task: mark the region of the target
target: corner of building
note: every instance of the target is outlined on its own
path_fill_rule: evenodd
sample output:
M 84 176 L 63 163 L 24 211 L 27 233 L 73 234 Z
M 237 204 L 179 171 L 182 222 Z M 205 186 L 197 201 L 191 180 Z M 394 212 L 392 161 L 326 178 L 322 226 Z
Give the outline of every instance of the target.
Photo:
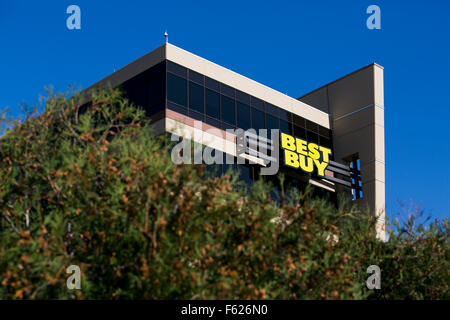
M 356 202 L 364 207 L 368 207 L 377 220 L 377 235 L 379 239 L 385 241 L 385 159 L 384 114 L 384 99 L 383 76 L 384 68 L 375 63 L 369 65 L 321 87 L 299 98 L 299 100 L 315 107 L 329 114 L 333 136 L 334 157 L 336 161 L 343 161 L 349 164 L 355 159 L 361 172 L 362 188 L 362 197 Z

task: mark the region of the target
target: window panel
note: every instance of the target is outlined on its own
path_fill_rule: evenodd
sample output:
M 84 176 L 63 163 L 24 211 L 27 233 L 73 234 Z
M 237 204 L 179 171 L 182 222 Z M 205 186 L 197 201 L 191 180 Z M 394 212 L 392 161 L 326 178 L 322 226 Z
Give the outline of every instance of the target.
M 155 72 L 150 78 L 149 85 L 149 106 L 151 110 L 158 106 L 163 105 L 165 100 L 165 80 L 164 82 L 165 72 L 158 66 Z
M 256 130 L 263 129 L 265 128 L 265 119 L 264 112 L 261 111 L 253 108 L 251 108 L 252 126 L 252 128 Z
M 187 81 L 184 79 L 170 73 L 167 73 L 167 98 L 168 100 L 183 106 L 187 106 Z
M 318 138 L 320 139 L 319 143 L 320 145 L 328 148 L 332 148 L 331 140 L 323 137 L 321 136 Z
M 320 126 L 319 127 L 319 134 L 327 138 L 330 138 L 331 134 L 330 136 L 330 130 L 324 127 Z
M 250 105 L 250 95 L 247 94 L 241 91 L 237 90 L 236 91 L 236 100 L 247 105 Z
M 207 116 L 206 115 L 205 122 L 208 124 L 212 126 L 217 128 L 221 128 L 221 122 L 218 120 L 214 118 Z
M 187 108 L 181 106 L 177 104 L 171 103 L 173 102 L 168 101 L 167 106 L 167 108 L 181 114 L 188 115 L 188 113 Z
M 222 94 L 234 99 L 235 97 L 235 89 L 231 87 L 221 83 L 220 86 L 220 91 Z
M 279 109 L 279 116 L 281 120 L 288 121 L 288 116 L 289 112 L 285 110 L 281 109 Z
M 298 126 L 302 128 L 305 128 L 305 120 L 304 118 L 294 114 L 293 117 L 293 123 Z
M 224 122 L 221 123 L 221 127 L 223 130 L 232 129 L 236 129 L 236 126 L 234 125 L 228 124 Z
M 266 114 L 266 128 L 269 129 L 279 129 L 279 122 L 278 118 L 273 116 L 269 114 Z
M 187 68 L 183 67 L 182 66 L 177 64 L 170 61 L 167 61 L 167 71 L 177 75 L 184 78 L 187 78 Z
M 310 131 L 307 131 L 307 138 L 308 142 L 312 142 L 318 144 L 319 142 L 319 138 L 318 134 L 314 133 Z
M 239 175 L 241 180 L 248 184 L 250 184 L 252 181 L 251 167 L 244 165 L 238 165 L 239 167 Z
M 279 122 L 278 118 L 273 116 L 274 115 L 266 114 L 266 128 L 268 129 L 268 133 L 267 134 L 269 139 L 271 139 L 271 133 L 270 129 L 279 129 Z
M 288 121 L 282 120 L 280 118 L 280 131 L 284 133 L 291 134 L 291 135 L 293 134 L 292 129 L 291 123 L 287 122 Z
M 133 101 L 135 105 L 143 108 L 144 110 L 147 109 L 147 97 L 148 89 L 147 91 L 148 86 L 146 82 L 141 82 L 137 85 L 136 85 L 133 91 Z
M 315 133 L 318 133 L 318 124 L 315 123 L 311 121 L 307 120 L 306 121 L 306 129 L 309 131 L 311 131 Z
M 293 117 L 294 115 L 290 112 L 286 112 L 287 117 L 287 121 L 293 123 Z
M 254 108 L 264 112 L 264 101 L 261 100 L 257 98 L 253 97 L 251 97 L 251 106 Z
M 203 112 L 201 113 L 191 109 L 189 109 L 188 113 L 189 117 L 193 118 L 194 119 L 200 121 L 204 121 L 204 117 L 205 117 Z
M 250 128 L 250 107 L 247 105 L 240 102 L 237 102 L 237 124 L 238 128 L 240 128 L 244 130 L 246 130 Z
M 220 119 L 220 97 L 218 93 L 213 91 L 209 89 L 205 89 L 206 107 L 206 115 L 217 119 Z
M 295 136 L 302 139 L 306 139 L 306 131 L 305 129 L 300 127 L 296 125 L 294 125 L 294 136 Z
M 204 84 L 204 76 L 201 74 L 191 70 L 189 70 L 189 80 L 199 84 L 203 86 Z
M 195 83 L 191 82 L 189 82 L 189 108 L 198 112 L 204 113 L 204 88 L 201 86 Z
M 205 77 L 205 87 L 213 90 L 219 92 L 219 82 L 215 80 L 208 77 Z
M 267 103 L 265 104 L 266 106 L 266 111 L 267 113 L 272 115 L 276 117 L 278 117 L 280 112 L 279 108 L 271 104 Z
M 236 121 L 235 118 L 235 101 L 232 99 L 228 97 L 221 95 L 221 109 L 222 121 L 226 122 L 230 124 L 234 125 Z

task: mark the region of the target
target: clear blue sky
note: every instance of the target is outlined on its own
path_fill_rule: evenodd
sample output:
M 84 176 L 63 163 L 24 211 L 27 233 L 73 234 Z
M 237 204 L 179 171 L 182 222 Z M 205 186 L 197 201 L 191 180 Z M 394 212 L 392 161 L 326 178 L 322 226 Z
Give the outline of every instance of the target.
M 294 97 L 298 97 L 318 87 L 375 61 L 385 67 L 386 183 L 387 209 L 390 216 L 400 210 L 398 200 L 420 204 L 435 217 L 450 217 L 450 132 L 450 61 L 450 0 L 408 1 L 130 1 L 32 1 L 0 1 L 0 105 L 2 109 L 9 105 L 14 115 L 18 113 L 17 105 L 22 101 L 34 104 L 46 85 L 53 85 L 58 91 L 65 91 L 70 83 L 86 87 L 162 44 L 164 30 L 168 29 L 170 42 L 176 45 Z M 81 30 L 67 30 L 66 25 L 66 9 L 71 3 L 81 7 Z M 373 3 L 381 8 L 381 30 L 367 30 L 366 25 L 366 8 Z

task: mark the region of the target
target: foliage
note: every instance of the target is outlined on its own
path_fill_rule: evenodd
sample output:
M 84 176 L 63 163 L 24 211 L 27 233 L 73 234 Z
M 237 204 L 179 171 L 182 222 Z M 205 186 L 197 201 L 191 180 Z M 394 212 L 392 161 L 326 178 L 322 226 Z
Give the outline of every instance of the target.
M 384 243 L 376 239 L 373 219 L 349 204 L 340 204 L 339 208 L 323 199 L 314 198 L 309 189 L 302 194 L 281 192 L 278 199 L 271 199 L 270 185 L 259 181 L 248 191 L 236 181 L 236 174 L 230 173 L 219 178 L 207 174 L 201 165 L 174 165 L 170 159 L 170 147 L 164 138 L 154 136 L 143 111 L 130 104 L 116 88 L 91 93 L 90 104 L 83 104 L 83 95 L 76 93 L 70 98 L 49 92 L 43 113 L 31 113 L 25 121 L 3 122 L 2 127 L 7 128 L 0 140 L 0 299 L 364 299 L 368 298 L 391 299 L 448 299 L 449 269 L 448 221 L 431 223 L 427 229 L 415 225 L 413 218 L 389 231 L 389 241 Z M 372 292 L 366 288 L 367 266 L 378 264 L 382 271 L 382 290 Z M 82 271 L 81 290 L 68 290 L 66 268 L 70 265 L 79 265 Z

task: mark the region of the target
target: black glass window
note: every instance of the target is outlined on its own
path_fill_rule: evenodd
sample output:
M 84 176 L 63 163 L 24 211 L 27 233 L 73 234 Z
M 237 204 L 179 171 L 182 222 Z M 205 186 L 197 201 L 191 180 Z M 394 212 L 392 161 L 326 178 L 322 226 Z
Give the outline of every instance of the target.
M 147 84 L 144 82 L 142 82 L 134 88 L 133 93 L 133 101 L 136 105 L 141 107 L 145 109 L 147 108 Z
M 252 168 L 245 165 L 239 165 L 239 173 L 240 179 L 249 184 L 252 182 L 252 178 L 251 171 Z
M 294 125 L 294 136 L 295 136 L 302 139 L 306 139 L 306 130 L 303 128 L 296 125 Z
M 199 112 L 204 113 L 204 94 L 203 90 L 204 90 L 203 86 L 201 86 L 195 83 L 191 82 L 189 82 L 189 108 L 191 109 Z
M 257 98 L 253 97 L 251 97 L 251 105 L 252 107 L 262 111 L 264 111 L 264 102 L 261 100 Z
M 330 148 L 332 147 L 330 139 L 325 138 L 321 136 L 320 135 L 320 139 L 319 143 L 320 145 L 325 147 Z
M 167 61 L 167 71 L 168 71 L 181 77 L 186 78 L 187 76 L 187 70 L 186 68 L 179 65 L 170 61 Z
M 320 126 L 319 127 L 319 133 L 322 137 L 323 136 L 327 138 L 330 138 L 330 130 L 324 127 Z
M 218 93 L 208 89 L 205 89 L 206 107 L 206 115 L 217 119 L 220 119 L 220 97 Z
M 271 115 L 270 114 L 266 114 L 266 128 L 269 129 L 278 129 L 279 127 L 278 118 Z
M 266 106 L 266 111 L 267 113 L 277 117 L 279 116 L 279 108 L 271 104 L 267 103 L 265 104 Z
M 290 112 L 286 112 L 287 116 L 287 121 L 291 122 L 292 124 L 293 122 L 293 117 L 294 115 Z
M 167 98 L 168 100 L 183 106 L 187 106 L 187 81 L 184 79 L 170 73 L 167 73 Z
M 238 128 L 240 128 L 246 130 L 250 128 L 250 107 L 247 105 L 240 102 L 237 102 L 237 124 Z
M 291 114 L 287 111 L 282 109 L 279 109 L 279 116 L 281 120 L 288 121 L 288 114 Z
M 155 119 L 160 116 L 160 111 L 164 110 L 166 95 L 166 62 L 162 62 L 124 82 L 121 86 L 124 91 L 126 97 L 132 102 L 138 106 L 142 106 L 145 110 L 147 116 Z
M 318 131 L 318 125 L 315 123 L 311 121 L 307 120 L 306 121 L 306 128 L 309 132 L 310 131 L 317 133 Z
M 167 108 L 181 114 L 188 115 L 188 111 L 187 108 L 181 106 L 177 104 L 173 103 L 169 101 L 167 103 Z
M 253 108 L 251 109 L 252 123 L 252 128 L 257 130 L 265 128 L 265 121 L 264 112 L 261 111 Z
M 149 87 L 149 106 L 151 110 L 157 109 L 155 108 L 157 107 L 164 106 L 165 94 L 165 83 L 164 79 L 165 75 L 164 72 L 157 72 L 159 73 L 155 73 L 155 75 L 150 78 Z
M 293 123 L 298 126 L 304 128 L 305 128 L 305 119 L 299 116 L 294 114 L 293 117 Z
M 189 109 L 188 113 L 189 117 L 193 118 L 193 119 L 201 121 L 204 121 L 204 112 L 201 112 L 201 113 L 191 109 Z
M 284 120 L 281 120 L 280 118 L 280 131 L 285 133 L 292 134 L 292 130 L 291 125 L 290 123 Z
M 230 129 L 235 129 L 236 127 L 235 125 L 227 124 L 226 122 L 222 122 L 221 125 L 221 129 L 225 130 Z
M 204 76 L 201 74 L 191 70 L 189 70 L 189 80 L 197 83 L 203 86 L 204 84 Z
M 206 115 L 205 122 L 208 124 L 214 127 L 219 128 L 221 127 L 221 122 L 215 118 L 214 118 L 207 116 Z
M 279 129 L 279 122 L 278 118 L 273 116 L 269 114 L 266 114 L 266 128 L 268 129 L 268 133 L 267 133 L 269 140 L 271 137 L 271 133 L 270 129 Z
M 213 90 L 219 92 L 219 82 L 213 79 L 206 77 L 205 78 L 205 87 Z
M 235 97 L 235 89 L 226 85 L 222 84 L 220 84 L 220 90 L 222 94 L 234 99 Z
M 232 99 L 228 97 L 221 95 L 221 109 L 222 121 L 226 122 L 233 125 L 235 124 L 235 101 Z
M 307 138 L 308 142 L 312 142 L 318 144 L 319 142 L 319 138 L 318 134 L 314 133 L 310 131 L 307 131 Z
M 238 127 L 245 130 L 252 128 L 258 130 L 268 128 L 268 137 L 272 136 L 269 129 L 277 129 L 281 131 L 311 142 L 318 143 L 326 147 L 332 147 L 331 136 L 331 130 L 321 126 L 313 122 L 259 99 L 193 71 L 168 61 L 167 66 L 167 76 L 165 62 L 152 68 L 128 81 L 123 86 L 125 91 L 133 102 L 144 107 L 148 114 L 156 114 L 159 109 L 163 110 L 165 105 L 163 96 L 167 96 L 167 108 L 205 122 L 215 127 L 225 129 Z M 165 84 L 164 76 L 168 77 Z M 252 172 L 251 168 L 245 169 Z
M 236 90 L 236 100 L 240 102 L 245 104 L 250 105 L 250 95 L 247 94 L 238 90 Z

